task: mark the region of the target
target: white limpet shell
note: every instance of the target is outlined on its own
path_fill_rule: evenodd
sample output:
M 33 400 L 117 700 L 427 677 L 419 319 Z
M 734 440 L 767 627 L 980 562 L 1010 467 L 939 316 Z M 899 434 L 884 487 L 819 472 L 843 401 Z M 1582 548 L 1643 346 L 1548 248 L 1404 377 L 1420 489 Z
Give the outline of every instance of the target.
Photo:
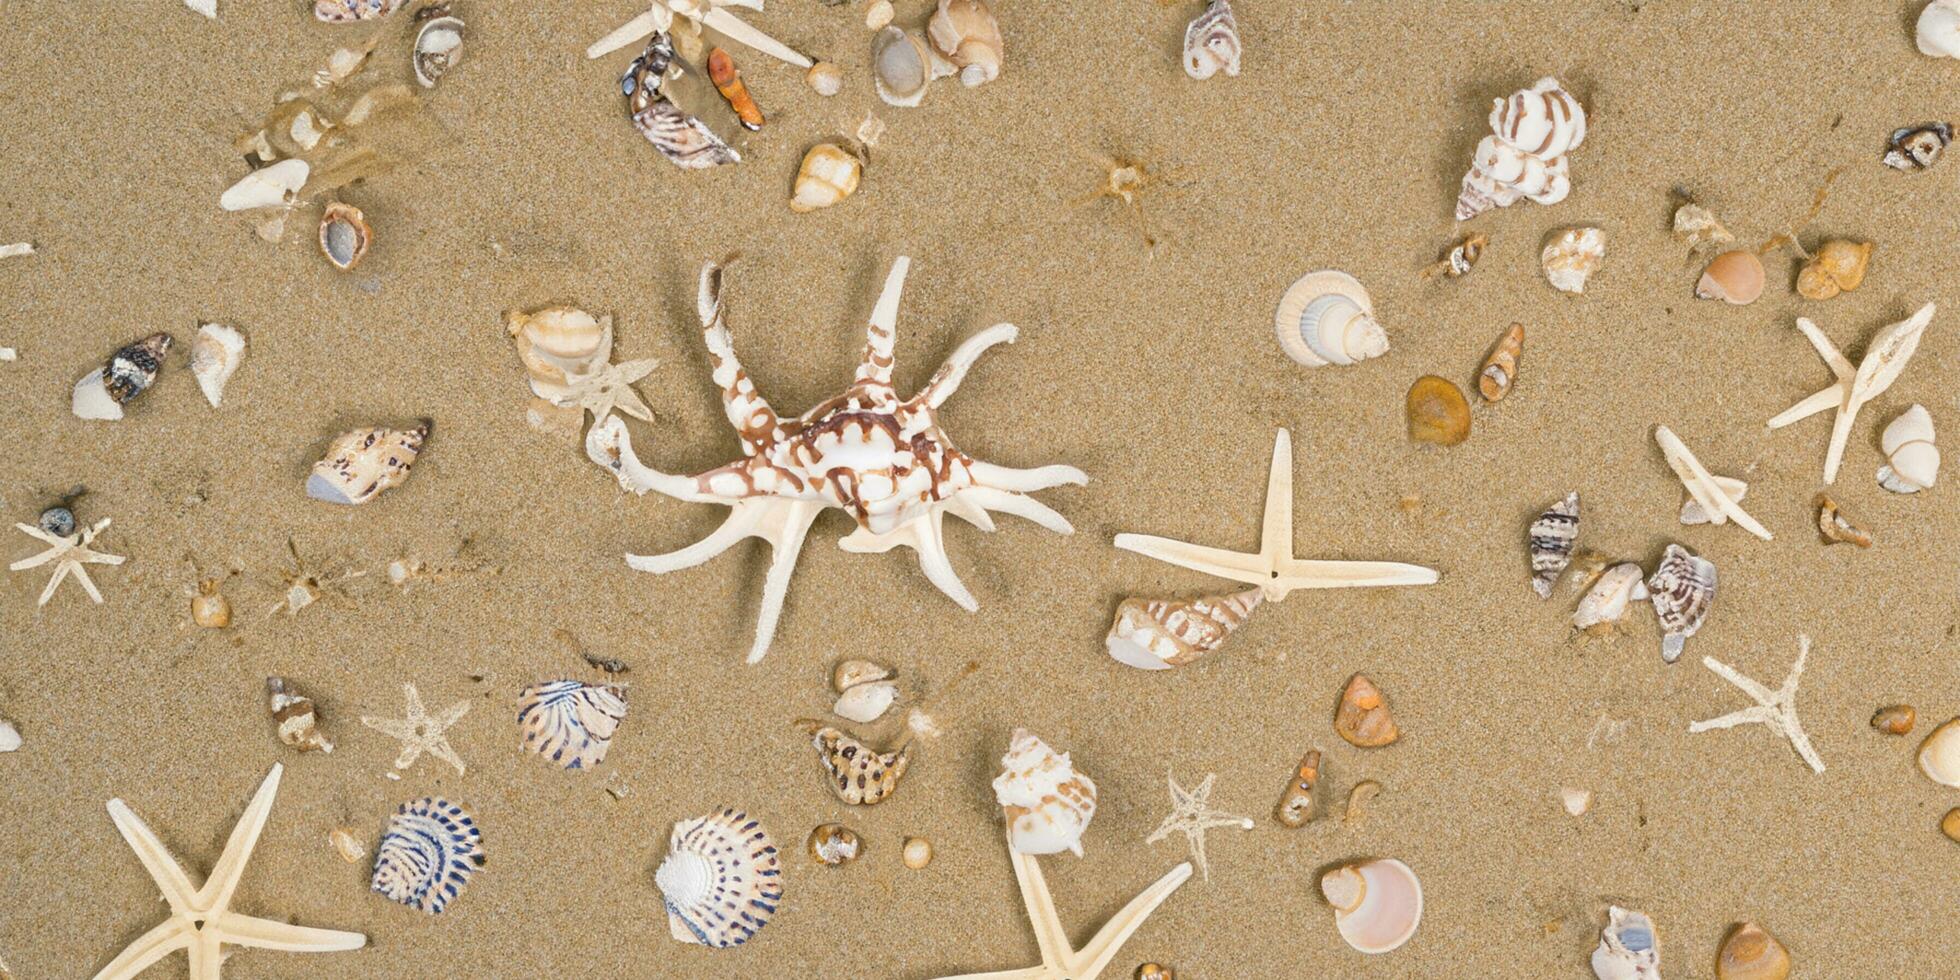
M 1275 327 L 1279 342 L 1289 357 L 1306 366 L 1349 365 L 1384 354 L 1390 347 L 1384 330 L 1374 317 L 1372 302 L 1365 288 L 1352 275 L 1332 269 L 1309 273 L 1292 284 L 1283 295 L 1275 315 Z
M 1571 816 L 1576 817 L 1584 815 L 1590 808 L 1593 798 L 1593 791 L 1581 788 L 1565 787 L 1560 790 L 1560 798 L 1563 809 Z
M 1242 43 L 1229 0 L 1211 0 L 1205 10 L 1188 25 L 1183 47 L 1183 68 L 1189 76 L 1198 80 L 1208 79 L 1221 70 L 1228 76 L 1236 77 L 1240 74 Z
M 1189 600 L 1150 600 L 1131 598 L 1120 604 L 1105 641 L 1109 656 L 1126 665 L 1145 670 L 1164 670 L 1187 664 L 1217 650 L 1263 601 L 1263 589 L 1256 587 L 1244 591 Z
M 1336 910 L 1336 924 L 1344 940 L 1361 953 L 1386 954 L 1406 943 L 1416 932 L 1422 914 L 1423 898 L 1419 879 L 1405 863 L 1392 859 L 1378 859 L 1344 865 L 1326 873 L 1320 880 L 1321 893 Z
M 1921 53 L 1931 57 L 1960 58 L 1960 0 L 1932 0 L 1922 10 L 1916 23 L 1915 36 L 1916 45 Z
M 1918 762 L 1923 772 L 1935 782 L 1952 787 L 1960 787 L 1960 716 L 1939 726 L 1927 737 L 1918 754 Z
M 877 94 L 888 104 L 899 107 L 915 107 L 921 104 L 934 74 L 932 54 L 921 37 L 897 27 L 889 26 L 877 32 L 872 43 L 871 67 Z
M 1600 942 L 1591 956 L 1591 966 L 1598 980 L 1661 980 L 1660 961 L 1656 932 L 1650 919 L 1645 914 L 1611 906 L 1607 925 L 1602 929 Z
M 1712 517 L 1693 496 L 1684 492 L 1684 499 L 1679 516 L 1679 522 L 1684 525 L 1700 525 L 1712 523 Z M 1712 474 L 1712 482 L 1729 500 L 1739 503 L 1746 495 L 1749 484 L 1739 479 Z
M 1004 810 L 1010 847 L 1018 853 L 1036 855 L 1069 851 L 1080 857 L 1083 852 L 1079 840 L 1097 810 L 1097 790 L 1092 780 L 1074 769 L 1068 753 L 1058 753 L 1025 729 L 1014 730 L 1008 751 L 1002 759 L 1003 771 L 992 783 L 998 802 Z
M 888 680 L 879 680 L 853 685 L 839 696 L 833 709 L 834 713 L 845 719 L 862 724 L 871 723 L 886 713 L 897 699 L 898 691 L 895 683 Z
M 1523 197 L 1545 205 L 1562 201 L 1571 190 L 1566 153 L 1583 143 L 1588 126 L 1584 107 L 1553 77 L 1543 77 L 1531 87 L 1494 101 L 1489 123 L 1493 134 L 1479 142 L 1470 171 L 1464 178 L 1454 217 L 1461 222 L 1492 208 L 1508 206 Z
M 310 174 L 310 164 L 300 159 L 286 159 L 251 172 L 222 193 L 219 204 L 224 211 L 235 211 L 288 206 L 294 203 Z
M 6 258 L 35 255 L 37 248 L 30 242 L 16 242 L 14 243 L 0 244 L 0 258 Z
M 1563 293 L 1583 294 L 1586 283 L 1602 262 L 1605 249 L 1605 234 L 1598 227 L 1575 227 L 1566 229 L 1554 235 L 1541 252 L 1541 265 L 1548 282 Z
M 227 325 L 216 323 L 202 323 L 192 342 L 190 358 L 191 370 L 209 404 L 214 407 L 220 406 L 224 387 L 244 356 L 247 338 L 239 331 Z
M 1932 420 L 1923 405 L 1914 404 L 1883 429 L 1881 447 L 1889 461 L 1877 471 L 1877 481 L 1886 489 L 1895 493 L 1908 494 L 1933 487 L 1940 462 Z
M 1638 564 L 1629 562 L 1616 565 L 1607 570 L 1580 601 L 1573 617 L 1574 628 L 1592 633 L 1610 632 L 1624 619 L 1631 603 L 1649 599 L 1649 591 L 1643 580 L 1644 573 Z
M 535 395 L 562 407 L 575 403 L 569 378 L 595 374 L 611 360 L 613 339 L 610 316 L 596 317 L 584 310 L 569 306 L 548 306 L 529 312 L 512 311 L 505 314 L 505 325 L 530 380 L 530 387 Z

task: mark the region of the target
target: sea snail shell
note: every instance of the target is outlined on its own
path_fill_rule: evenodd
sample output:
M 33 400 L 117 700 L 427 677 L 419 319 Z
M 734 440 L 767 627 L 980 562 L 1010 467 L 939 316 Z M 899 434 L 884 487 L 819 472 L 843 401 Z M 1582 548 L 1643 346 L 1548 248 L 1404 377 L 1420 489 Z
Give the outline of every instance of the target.
M 1349 365 L 1384 354 L 1390 346 L 1384 330 L 1374 318 L 1372 303 L 1367 291 L 1355 278 L 1341 271 L 1325 270 L 1304 275 L 1287 289 L 1276 311 L 1275 326 L 1280 344 L 1290 358 L 1305 366 Z
M 1329 872 L 1319 880 L 1322 894 L 1336 910 L 1336 924 L 1344 940 L 1361 953 L 1386 954 L 1406 943 L 1415 933 L 1422 914 L 1422 890 L 1419 880 L 1410 868 L 1399 860 L 1381 859 L 1344 865 Z
M 1941 456 L 1934 442 L 1934 430 L 1932 420 L 1923 405 L 1915 404 L 1885 427 L 1881 444 L 1889 462 L 1878 470 L 1877 479 L 1885 489 L 1899 493 L 1913 493 L 1934 486 Z
M 936 52 L 959 69 L 960 82 L 967 87 L 975 87 L 996 79 L 1000 73 L 1003 43 L 997 19 L 984 0 L 940 0 L 927 25 L 926 35 Z

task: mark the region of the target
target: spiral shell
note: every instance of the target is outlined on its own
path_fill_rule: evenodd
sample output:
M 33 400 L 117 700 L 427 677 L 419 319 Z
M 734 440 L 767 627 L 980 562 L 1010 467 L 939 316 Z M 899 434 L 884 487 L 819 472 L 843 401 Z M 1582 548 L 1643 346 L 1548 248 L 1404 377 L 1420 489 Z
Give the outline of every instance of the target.
M 1915 24 L 1915 43 L 1921 53 L 1930 57 L 1960 58 L 1960 0 L 1931 0 L 1921 12 Z
M 1573 490 L 1562 500 L 1541 513 L 1532 523 L 1528 532 L 1527 541 L 1533 578 L 1531 587 L 1544 599 L 1549 599 L 1559 577 L 1569 566 L 1579 530 L 1580 512 L 1580 496 Z
M 1256 587 L 1245 591 L 1190 600 L 1161 600 L 1127 599 L 1119 606 L 1105 643 L 1111 657 L 1129 666 L 1147 670 L 1162 670 L 1187 664 L 1219 649 L 1234 630 L 1244 623 L 1263 598 L 1263 591 Z
M 1479 143 L 1470 171 L 1465 176 L 1454 216 L 1460 222 L 1495 207 L 1508 206 L 1523 197 L 1545 205 L 1563 200 L 1571 192 L 1566 153 L 1582 143 L 1586 134 L 1586 114 L 1583 107 L 1555 78 L 1547 77 L 1505 99 L 1495 99 L 1489 121 L 1493 133 Z
M 793 212 L 804 213 L 832 206 L 851 195 L 858 187 L 862 171 L 862 160 L 834 143 L 819 143 L 806 153 L 800 165 L 789 206 Z
M 1080 838 L 1093 817 L 1097 806 L 1097 788 L 1090 778 L 1074 769 L 1068 753 L 1058 753 L 1025 729 L 1014 730 L 1007 753 L 1002 758 L 1003 771 L 992 783 L 1007 822 L 1010 848 L 1025 855 L 1052 854 L 1066 850 L 1082 856 Z
M 569 378 L 595 374 L 611 359 L 613 337 L 610 316 L 596 317 L 584 310 L 568 306 L 548 306 L 530 312 L 510 311 L 505 314 L 505 325 L 530 380 L 530 387 L 535 395 L 562 407 L 570 398 Z
M 1335 908 L 1337 929 L 1350 946 L 1363 953 L 1382 954 L 1400 947 L 1413 936 L 1420 922 L 1423 906 L 1422 889 L 1418 878 L 1405 863 L 1391 859 L 1378 859 L 1343 865 L 1328 872 L 1319 880 L 1324 898 Z
M 890 796 L 909 765 L 907 747 L 903 746 L 888 753 L 881 753 L 837 729 L 827 726 L 812 729 L 814 747 L 828 777 L 832 791 L 841 802 L 853 805 L 876 805 Z
M 632 113 L 631 118 L 637 130 L 668 160 L 683 169 L 704 169 L 741 162 L 740 154 L 697 118 L 685 112 L 665 97 L 653 98 L 645 108 Z
M 1934 441 L 1935 435 L 1932 420 L 1923 405 L 1914 404 L 1885 427 L 1880 441 L 1888 462 L 1877 470 L 1877 481 L 1887 490 L 1904 494 L 1914 493 L 1934 486 L 1941 457 Z
M 306 485 L 306 492 L 312 498 L 333 504 L 356 505 L 366 503 L 384 491 L 405 481 L 432 429 L 432 421 L 424 420 L 410 429 L 398 430 L 385 427 L 347 432 L 335 439 L 322 459 L 314 465 Z
M 391 819 L 378 849 L 371 880 L 371 889 L 398 903 L 435 915 L 442 913 L 486 860 L 480 832 L 472 817 L 460 807 L 441 798 L 429 797 L 403 804 Z
M 1481 367 L 1478 378 L 1479 391 L 1487 402 L 1495 403 L 1506 397 L 1516 382 L 1519 361 L 1521 357 L 1525 333 L 1522 324 L 1514 322 L 1498 340 Z
M 1716 592 L 1717 576 L 1714 563 L 1690 553 L 1677 544 L 1669 544 L 1659 565 L 1647 582 L 1650 598 L 1663 631 L 1662 654 L 1665 663 L 1675 663 L 1680 656 L 1686 639 L 1696 633 L 1709 613 Z
M 747 942 L 770 920 L 783 898 L 779 853 L 766 829 L 740 809 L 725 809 L 716 814 L 677 823 L 671 833 L 669 853 L 655 871 L 655 882 L 662 894 L 673 938 L 714 948 L 730 948 Z
M 624 688 L 614 685 L 589 685 L 576 680 L 557 680 L 527 687 L 519 694 L 517 718 L 521 733 L 521 747 L 565 770 L 587 769 L 602 763 L 614 734 L 627 711 Z
M 1390 346 L 1384 330 L 1374 318 L 1370 295 L 1355 278 L 1343 272 L 1326 270 L 1306 274 L 1285 291 L 1276 311 L 1275 328 L 1280 344 L 1290 358 L 1305 366 L 1350 365 L 1385 354 Z
M 1188 25 L 1183 46 L 1183 66 L 1189 77 L 1200 80 L 1208 79 L 1222 69 L 1228 76 L 1237 77 L 1240 73 L 1242 43 L 1229 0 L 1210 0 L 1205 10 Z
M 997 78 L 1001 68 L 1003 41 L 998 23 L 988 4 L 982 0 L 939 0 L 927 24 L 926 36 L 935 51 L 957 69 L 962 86 L 976 87 Z

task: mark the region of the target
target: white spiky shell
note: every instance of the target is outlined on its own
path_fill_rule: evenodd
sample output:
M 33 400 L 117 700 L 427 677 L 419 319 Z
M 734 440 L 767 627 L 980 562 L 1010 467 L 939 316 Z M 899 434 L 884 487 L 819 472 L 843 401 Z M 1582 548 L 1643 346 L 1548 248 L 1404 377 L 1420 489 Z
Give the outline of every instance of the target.
M 1023 854 L 1053 854 L 1066 850 L 1082 856 L 1080 838 L 1093 817 L 1097 803 L 1097 788 L 1087 776 L 1074 770 L 1068 753 L 1058 753 L 1025 729 L 1016 729 L 1011 736 L 1009 749 L 1002 759 L 1003 771 L 992 784 L 1007 821 L 1010 847 Z
M 1263 590 L 1256 587 L 1244 591 L 1189 600 L 1151 600 L 1131 598 L 1120 604 L 1105 643 L 1111 657 L 1129 666 L 1147 670 L 1163 670 L 1187 664 L 1219 649 L 1234 630 L 1244 623 L 1263 598 Z
M 1932 0 L 1921 12 L 1916 23 L 1915 36 L 1916 46 L 1921 53 L 1931 57 L 1960 58 L 1960 0 Z
M 677 940 L 718 948 L 736 947 L 748 941 L 771 919 L 783 896 L 779 852 L 765 829 L 743 811 L 730 808 L 716 814 L 677 823 L 670 837 L 670 852 L 655 871 L 655 880 L 667 909 L 671 933 Z
M 1576 629 L 1592 632 L 1609 631 L 1623 620 L 1631 603 L 1650 598 L 1643 580 L 1643 572 L 1639 565 L 1630 562 L 1616 565 L 1606 570 L 1581 600 L 1574 613 L 1573 624 Z
M 1340 866 L 1321 876 L 1321 887 L 1324 897 L 1335 907 L 1337 928 L 1345 941 L 1358 951 L 1369 954 L 1383 954 L 1398 948 L 1414 935 L 1420 922 L 1423 906 L 1423 896 L 1419 879 L 1405 863 L 1393 859 L 1377 859 Z
M 1455 215 L 1459 222 L 1491 208 L 1507 206 L 1524 197 L 1545 205 L 1563 200 L 1571 192 L 1566 154 L 1585 140 L 1586 116 L 1583 106 L 1554 78 L 1546 77 L 1504 99 L 1495 99 L 1489 121 L 1493 133 L 1479 142 L 1470 171 L 1465 176 Z
M 624 688 L 611 685 L 589 685 L 576 680 L 557 680 L 527 687 L 519 694 L 517 718 L 521 733 L 521 747 L 566 770 L 587 769 L 602 763 L 615 733 L 627 710 Z
M 481 834 L 472 817 L 459 806 L 437 797 L 429 797 L 403 804 L 390 821 L 378 848 L 370 888 L 394 901 L 433 915 L 441 914 L 487 859 L 481 846 Z
M 200 325 L 191 347 L 191 370 L 209 404 L 214 407 L 220 406 L 224 387 L 241 362 L 247 341 L 241 332 L 227 325 L 216 323 L 205 323 Z
M 1374 318 L 1372 302 L 1365 288 L 1352 276 L 1336 270 L 1323 270 L 1304 275 L 1286 290 L 1275 313 L 1275 328 L 1280 344 L 1290 358 L 1305 366 L 1350 365 L 1384 354 L 1390 347 L 1384 330 Z
M 1714 563 L 1690 553 L 1677 544 L 1669 544 L 1655 572 L 1647 581 L 1649 596 L 1663 631 L 1662 654 L 1664 661 L 1672 663 L 1678 660 L 1686 640 L 1697 632 L 1709 613 L 1716 591 L 1717 575 Z
M 1590 964 L 1599 980 L 1661 980 L 1657 933 L 1651 920 L 1644 914 L 1613 906 L 1609 910 L 1609 919 L 1601 934 L 1601 940 L 1591 957 Z
M 1889 461 L 1877 470 L 1877 479 L 1885 489 L 1902 494 L 1914 493 L 1934 486 L 1940 461 L 1932 420 L 1924 406 L 1915 403 L 1883 429 L 1881 447 Z

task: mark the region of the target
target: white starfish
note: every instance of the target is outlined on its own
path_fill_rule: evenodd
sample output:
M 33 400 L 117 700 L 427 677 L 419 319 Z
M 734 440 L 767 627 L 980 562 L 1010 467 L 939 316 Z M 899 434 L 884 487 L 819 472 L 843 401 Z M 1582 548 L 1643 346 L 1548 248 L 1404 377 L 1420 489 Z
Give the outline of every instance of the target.
M 1153 844 L 1176 832 L 1186 835 L 1197 868 L 1207 881 L 1209 877 L 1205 846 L 1205 834 L 1210 828 L 1229 826 L 1249 831 L 1254 828 L 1254 820 L 1210 809 L 1209 801 L 1216 774 L 1208 774 L 1195 790 L 1185 790 L 1176 783 L 1173 776 L 1166 776 L 1174 808 L 1147 839 L 1146 844 Z
M 1742 494 L 1736 489 L 1740 481 L 1715 477 L 1666 425 L 1658 425 L 1654 434 L 1666 461 L 1709 523 L 1720 525 L 1731 520 L 1764 540 L 1772 540 L 1772 534 L 1742 509 L 1737 501 Z M 1682 523 L 1693 523 L 1688 520 L 1689 513 L 1684 506 Z M 1746 484 L 1741 484 L 1741 489 L 1746 490 Z
M 132 942 L 95 976 L 95 980 L 129 980 L 174 951 L 186 950 L 191 980 L 218 980 L 226 945 L 296 952 L 333 952 L 362 948 L 367 940 L 363 934 L 308 927 L 232 912 L 229 905 L 271 809 L 283 769 L 275 763 L 233 830 L 220 857 L 202 887 L 193 888 L 186 873 L 150 829 L 120 798 L 106 804 L 112 819 L 158 887 L 170 908 L 170 917 Z
M 1777 429 L 1829 409 L 1837 410 L 1824 468 L 1824 483 L 1833 484 L 1858 409 L 1891 387 L 1914 353 L 1935 310 L 1935 304 L 1928 302 L 1909 318 L 1886 326 L 1873 337 L 1861 362 L 1855 368 L 1811 320 L 1798 318 L 1797 325 L 1838 379 L 1832 385 L 1811 395 L 1767 422 L 1768 429 Z
M 1289 431 L 1280 428 L 1277 433 L 1269 477 L 1260 549 L 1257 553 L 1234 552 L 1148 535 L 1126 533 L 1115 536 L 1114 545 L 1167 563 L 1260 587 L 1268 600 L 1280 600 L 1296 589 L 1427 585 L 1438 581 L 1439 575 L 1434 569 L 1402 563 L 1300 559 L 1294 557 L 1292 525 L 1292 458 Z
M 460 701 L 434 716 L 429 715 L 414 684 L 405 682 L 403 687 L 406 704 L 406 716 L 400 720 L 363 716 L 360 720 L 365 726 L 378 730 L 402 742 L 403 748 L 393 765 L 396 770 L 404 770 L 410 767 L 424 751 L 454 766 L 459 774 L 465 773 L 465 764 L 448 742 L 445 731 L 466 714 L 470 706 L 469 701 Z
M 1128 939 L 1157 907 L 1190 877 L 1193 866 L 1188 862 L 1179 864 L 1130 901 L 1080 950 L 1070 948 L 1067 931 L 1059 918 L 1036 857 L 1015 851 L 1010 843 L 1008 850 L 1041 956 L 1041 965 L 1019 969 L 945 977 L 939 980 L 1095 980 Z
M 106 517 L 91 527 L 86 527 L 67 537 L 58 536 L 35 526 L 22 523 L 14 525 L 18 530 L 51 546 L 44 552 L 12 563 L 8 567 L 10 571 L 20 571 L 56 562 L 55 570 L 39 598 L 36 605 L 45 606 L 65 579 L 72 574 L 94 602 L 99 604 L 105 601 L 84 567 L 88 563 L 119 565 L 126 561 L 125 557 L 94 551 L 89 546 L 97 535 L 112 524 Z
M 643 359 L 607 365 L 591 375 L 567 376 L 567 393 L 559 403 L 578 406 L 591 412 L 596 422 L 602 422 L 614 411 L 645 421 L 653 421 L 651 411 L 632 385 L 648 375 L 659 363 L 654 359 Z
M 763 0 L 654 0 L 647 11 L 633 18 L 588 47 L 586 53 L 588 59 L 595 59 L 633 44 L 654 33 L 669 31 L 677 17 L 687 20 L 697 33 L 702 27 L 712 29 L 731 40 L 799 67 L 812 67 L 811 59 L 743 22 L 722 7 L 738 6 L 759 11 L 763 8 Z
M 1808 635 L 1799 635 L 1799 655 L 1781 687 L 1774 692 L 1711 657 L 1703 656 L 1704 665 L 1748 694 L 1757 704 L 1713 719 L 1691 723 L 1689 733 L 1730 728 L 1746 724 L 1763 724 L 1784 735 L 1803 759 L 1817 774 L 1825 771 L 1824 763 L 1813 748 L 1797 717 L 1795 696 L 1810 646 Z

